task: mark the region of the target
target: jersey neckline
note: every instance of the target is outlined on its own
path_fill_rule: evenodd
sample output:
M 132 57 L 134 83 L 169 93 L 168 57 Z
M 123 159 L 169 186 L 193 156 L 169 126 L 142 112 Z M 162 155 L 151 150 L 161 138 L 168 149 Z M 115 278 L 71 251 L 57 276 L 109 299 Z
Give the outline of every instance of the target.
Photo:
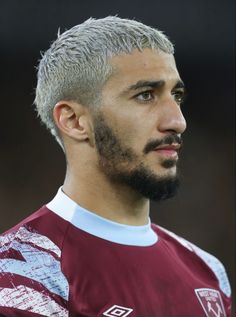
M 154 244 L 158 241 L 158 237 L 156 233 L 152 230 L 151 224 L 150 217 L 147 225 L 139 226 L 132 226 L 118 223 L 102 217 L 86 209 L 79 205 L 70 198 L 63 192 L 62 187 L 60 187 L 56 195 L 51 202 L 50 202 L 45 206 L 52 211 L 65 220 L 69 222 L 76 227 L 94 236 L 104 239 L 108 241 L 125 245 L 136 246 L 150 246 Z

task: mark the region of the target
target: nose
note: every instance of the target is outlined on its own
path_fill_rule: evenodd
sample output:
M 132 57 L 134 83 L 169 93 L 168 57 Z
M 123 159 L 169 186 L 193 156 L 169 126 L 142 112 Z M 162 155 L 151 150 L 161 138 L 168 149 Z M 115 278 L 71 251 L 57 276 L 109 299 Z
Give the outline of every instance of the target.
M 181 134 L 186 130 L 187 124 L 181 109 L 179 105 L 172 99 L 162 104 L 162 107 L 161 116 L 159 116 L 159 128 L 160 132 L 164 133 L 167 132 L 173 132 L 177 134 Z

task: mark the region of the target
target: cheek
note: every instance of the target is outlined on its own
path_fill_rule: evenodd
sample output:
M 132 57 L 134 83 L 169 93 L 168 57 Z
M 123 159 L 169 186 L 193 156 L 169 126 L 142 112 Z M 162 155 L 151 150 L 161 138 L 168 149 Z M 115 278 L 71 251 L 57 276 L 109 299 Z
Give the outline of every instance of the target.
M 138 123 L 133 120 L 130 121 L 127 120 L 125 123 L 124 121 L 119 131 L 119 136 L 125 146 L 131 148 L 135 153 L 139 155 L 142 154 L 144 148 L 147 142 L 148 137 L 145 132 L 146 132 L 145 129 L 141 128 L 139 123 Z
M 155 115 L 146 107 L 145 109 L 141 106 L 134 109 L 134 105 L 126 102 L 118 106 L 116 103 L 116 111 L 113 111 L 113 107 L 107 107 L 106 112 L 106 119 L 108 123 L 113 130 L 116 135 L 120 140 L 124 146 L 132 148 L 137 154 L 142 152 L 147 142 L 152 136 L 155 125 L 154 121 Z

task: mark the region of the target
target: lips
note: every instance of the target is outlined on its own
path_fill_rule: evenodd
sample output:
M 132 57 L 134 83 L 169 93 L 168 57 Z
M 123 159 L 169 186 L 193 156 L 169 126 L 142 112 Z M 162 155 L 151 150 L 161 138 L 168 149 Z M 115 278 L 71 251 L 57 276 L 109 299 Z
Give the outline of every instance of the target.
M 155 151 L 164 150 L 174 151 L 178 151 L 180 149 L 181 145 L 179 144 L 172 144 L 170 145 L 163 145 L 156 148 L 155 147 Z
M 164 145 L 157 147 L 154 151 L 159 154 L 166 157 L 171 158 L 178 158 L 178 152 L 181 146 L 179 145 L 181 144 L 174 144 L 170 145 Z

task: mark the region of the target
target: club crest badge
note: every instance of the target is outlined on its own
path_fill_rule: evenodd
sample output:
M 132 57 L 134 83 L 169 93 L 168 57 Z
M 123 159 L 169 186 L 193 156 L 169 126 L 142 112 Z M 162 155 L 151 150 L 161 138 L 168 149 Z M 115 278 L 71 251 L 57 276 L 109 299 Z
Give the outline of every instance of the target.
M 225 311 L 220 292 L 216 290 L 212 289 L 205 288 L 201 288 L 199 289 L 195 289 L 195 292 L 198 299 L 207 317 L 226 317 Z

